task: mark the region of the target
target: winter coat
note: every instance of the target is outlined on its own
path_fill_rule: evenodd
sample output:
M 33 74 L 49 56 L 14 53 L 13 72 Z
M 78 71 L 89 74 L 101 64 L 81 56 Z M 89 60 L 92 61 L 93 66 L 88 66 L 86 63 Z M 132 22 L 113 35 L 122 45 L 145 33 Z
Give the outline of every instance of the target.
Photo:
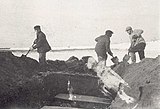
M 135 29 L 131 35 L 130 34 L 131 42 L 131 48 L 141 43 L 146 43 L 143 37 L 142 36 L 143 30 L 139 29 Z
M 46 35 L 41 31 L 37 33 L 37 39 L 35 39 L 34 43 L 36 45 L 32 47 L 35 49 L 37 48 L 37 52 L 42 53 L 43 53 L 47 52 L 51 50 L 51 48 L 46 38 Z
M 106 58 L 107 54 L 106 55 L 107 51 L 111 56 L 113 54 L 110 49 L 110 37 L 109 37 L 106 35 L 102 35 L 98 37 L 94 40 L 97 42 L 97 43 L 95 47 L 95 50 L 98 56 L 100 56 L 104 58 Z

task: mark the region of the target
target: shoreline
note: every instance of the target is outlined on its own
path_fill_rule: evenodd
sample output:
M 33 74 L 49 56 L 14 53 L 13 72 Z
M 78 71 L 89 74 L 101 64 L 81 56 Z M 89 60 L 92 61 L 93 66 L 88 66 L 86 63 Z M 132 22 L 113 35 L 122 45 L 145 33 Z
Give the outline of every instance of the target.
M 52 47 L 52 50 L 50 51 L 68 51 L 83 50 L 94 50 L 94 46 L 79 46 L 75 47 Z M 160 40 L 155 41 L 145 42 L 147 43 L 146 50 L 149 51 L 159 50 L 160 44 Z M 120 43 L 116 44 L 111 44 L 111 49 L 114 50 L 128 50 L 128 48 L 130 45 L 130 43 Z M 30 49 L 28 48 L 16 48 L 2 47 L 1 49 L 0 47 L 0 51 L 14 51 L 12 52 L 17 51 L 27 51 Z M 35 51 L 37 50 L 32 50 Z

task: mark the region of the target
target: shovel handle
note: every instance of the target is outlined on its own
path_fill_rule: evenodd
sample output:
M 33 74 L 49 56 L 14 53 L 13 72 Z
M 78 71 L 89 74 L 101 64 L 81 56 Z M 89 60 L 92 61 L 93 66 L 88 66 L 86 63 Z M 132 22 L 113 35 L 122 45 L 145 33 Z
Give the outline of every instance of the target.
M 25 56 L 29 55 L 28 54 L 31 50 L 32 49 L 29 49 L 26 54 Z M 33 46 L 35 44 L 32 44 L 32 48 Z
M 29 49 L 26 54 L 25 56 L 29 55 L 28 54 L 31 50 L 32 49 Z

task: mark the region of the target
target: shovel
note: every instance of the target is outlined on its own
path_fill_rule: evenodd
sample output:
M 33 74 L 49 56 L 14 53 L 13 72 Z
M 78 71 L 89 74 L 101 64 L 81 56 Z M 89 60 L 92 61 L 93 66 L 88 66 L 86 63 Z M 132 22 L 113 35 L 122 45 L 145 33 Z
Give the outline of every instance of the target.
M 27 56 L 31 50 L 30 48 L 25 55 L 23 53 L 21 57 L 27 57 Z
M 31 50 L 31 47 L 24 56 L 24 54 L 23 53 L 21 57 L 27 57 L 27 56 Z M 33 43 L 32 47 L 34 45 Z

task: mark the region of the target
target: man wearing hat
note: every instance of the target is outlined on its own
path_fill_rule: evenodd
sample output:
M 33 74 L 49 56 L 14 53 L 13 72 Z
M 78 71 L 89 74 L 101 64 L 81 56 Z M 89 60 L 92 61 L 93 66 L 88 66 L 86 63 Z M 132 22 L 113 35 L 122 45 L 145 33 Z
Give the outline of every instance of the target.
M 97 55 L 99 63 L 100 61 L 103 62 L 104 65 L 106 65 L 106 61 L 108 56 L 107 53 L 111 56 L 113 57 L 113 53 L 111 52 L 110 45 L 110 37 L 112 36 L 113 32 L 111 30 L 107 30 L 105 33 L 105 35 L 102 35 L 96 38 L 95 40 L 97 43 L 95 47 L 95 51 Z
M 133 30 L 132 27 L 128 26 L 127 28 L 126 26 L 126 31 L 129 35 L 131 42 L 130 48 L 128 50 L 129 54 L 131 57 L 132 63 L 135 63 L 136 61 L 136 57 L 135 53 L 138 52 L 140 60 L 143 60 L 141 59 L 145 58 L 145 54 L 144 51 L 146 44 L 146 43 L 143 37 L 142 36 L 143 30 L 139 29 L 137 29 Z
M 32 49 L 37 49 L 37 51 L 39 54 L 39 62 L 42 69 L 45 67 L 46 63 L 46 53 L 51 50 L 51 48 L 46 38 L 46 36 L 41 30 L 40 26 L 39 25 L 35 25 L 37 26 L 34 26 L 34 29 L 36 33 L 37 38 L 35 39 L 34 44 L 32 47 L 34 48 Z

